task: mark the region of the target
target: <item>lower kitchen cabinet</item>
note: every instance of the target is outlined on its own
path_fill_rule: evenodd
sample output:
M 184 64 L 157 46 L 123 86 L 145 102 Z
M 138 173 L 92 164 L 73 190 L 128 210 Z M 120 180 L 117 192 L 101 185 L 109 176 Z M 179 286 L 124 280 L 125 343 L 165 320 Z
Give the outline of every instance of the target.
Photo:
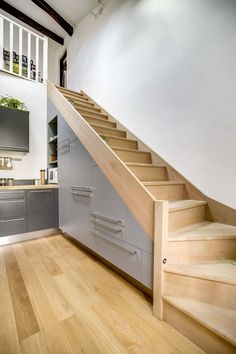
M 42 190 L 33 190 L 27 191 L 27 231 L 29 232 L 39 230 L 47 229 L 57 227 L 57 215 L 56 211 L 57 203 L 57 190 L 51 189 L 44 189 Z

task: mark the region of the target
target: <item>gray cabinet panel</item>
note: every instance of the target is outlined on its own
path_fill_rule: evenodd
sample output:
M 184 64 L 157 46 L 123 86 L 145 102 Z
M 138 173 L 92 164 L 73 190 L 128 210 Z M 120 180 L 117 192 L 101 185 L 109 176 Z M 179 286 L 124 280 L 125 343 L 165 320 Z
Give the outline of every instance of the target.
M 5 218 L 0 220 L 0 237 L 5 236 L 13 235 L 23 233 L 27 232 L 26 231 L 26 217 L 24 216 L 20 216 L 22 217 L 13 217 Z
M 141 249 L 151 253 L 153 252 L 153 242 L 150 238 L 144 231 L 127 207 L 126 208 L 126 226 L 125 241 L 131 244 L 136 246 Z
M 96 232 L 94 233 L 96 244 L 96 252 L 103 257 L 122 270 L 137 280 L 141 281 L 141 251 L 135 247 L 127 244 L 123 242 L 111 240 L 108 237 L 102 236 Z
M 142 273 L 141 282 L 147 287 L 151 289 L 152 289 L 153 285 L 153 255 L 144 251 L 142 251 Z
M 14 151 L 18 151 L 29 152 L 29 112 L 13 109 L 6 108 L 4 107 L 0 107 L 0 149 L 3 150 Z
M 67 139 L 75 139 L 76 137 L 76 136 L 72 130 L 69 126 L 65 121 L 64 119 L 58 111 L 58 142 L 60 142 Z
M 55 213 L 55 190 L 50 190 L 46 189 L 44 190 L 35 190 L 27 191 L 27 231 L 33 231 L 45 229 L 52 228 L 56 226 Z
M 99 167 L 92 167 L 92 172 L 93 184 L 94 192 L 92 200 L 91 209 L 92 213 L 96 213 L 104 217 L 115 220 L 120 220 L 124 225 L 125 219 L 125 208 L 124 203 L 115 190 L 111 184 L 102 172 Z

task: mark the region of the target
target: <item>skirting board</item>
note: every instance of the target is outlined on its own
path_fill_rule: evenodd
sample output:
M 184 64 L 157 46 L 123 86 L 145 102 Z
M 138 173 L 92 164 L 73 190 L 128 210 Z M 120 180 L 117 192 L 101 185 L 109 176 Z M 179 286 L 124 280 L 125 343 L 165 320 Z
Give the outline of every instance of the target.
M 39 238 L 50 236 L 60 233 L 59 229 L 55 228 L 51 228 L 49 229 L 41 230 L 37 231 L 24 233 L 20 234 L 13 235 L 0 237 L 0 246 L 7 245 L 14 243 L 26 241 Z

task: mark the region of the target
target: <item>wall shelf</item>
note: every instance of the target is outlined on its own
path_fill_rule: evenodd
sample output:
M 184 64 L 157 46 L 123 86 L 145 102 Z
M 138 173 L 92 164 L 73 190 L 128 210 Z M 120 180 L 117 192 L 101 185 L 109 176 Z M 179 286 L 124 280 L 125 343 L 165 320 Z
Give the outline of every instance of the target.
M 48 165 L 51 167 L 57 167 L 57 115 L 56 115 L 48 121 Z

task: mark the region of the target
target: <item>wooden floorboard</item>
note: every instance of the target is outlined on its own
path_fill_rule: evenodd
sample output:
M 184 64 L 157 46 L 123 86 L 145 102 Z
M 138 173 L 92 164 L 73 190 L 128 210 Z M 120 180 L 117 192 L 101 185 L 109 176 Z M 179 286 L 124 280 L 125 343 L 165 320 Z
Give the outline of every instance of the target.
M 90 354 L 131 353 L 159 354 L 204 353 L 199 348 L 166 323 L 158 320 L 152 315 L 152 303 L 146 296 L 132 285 L 83 250 L 60 235 L 56 236 L 0 247 L 0 354 L 69 354 L 86 353 Z

